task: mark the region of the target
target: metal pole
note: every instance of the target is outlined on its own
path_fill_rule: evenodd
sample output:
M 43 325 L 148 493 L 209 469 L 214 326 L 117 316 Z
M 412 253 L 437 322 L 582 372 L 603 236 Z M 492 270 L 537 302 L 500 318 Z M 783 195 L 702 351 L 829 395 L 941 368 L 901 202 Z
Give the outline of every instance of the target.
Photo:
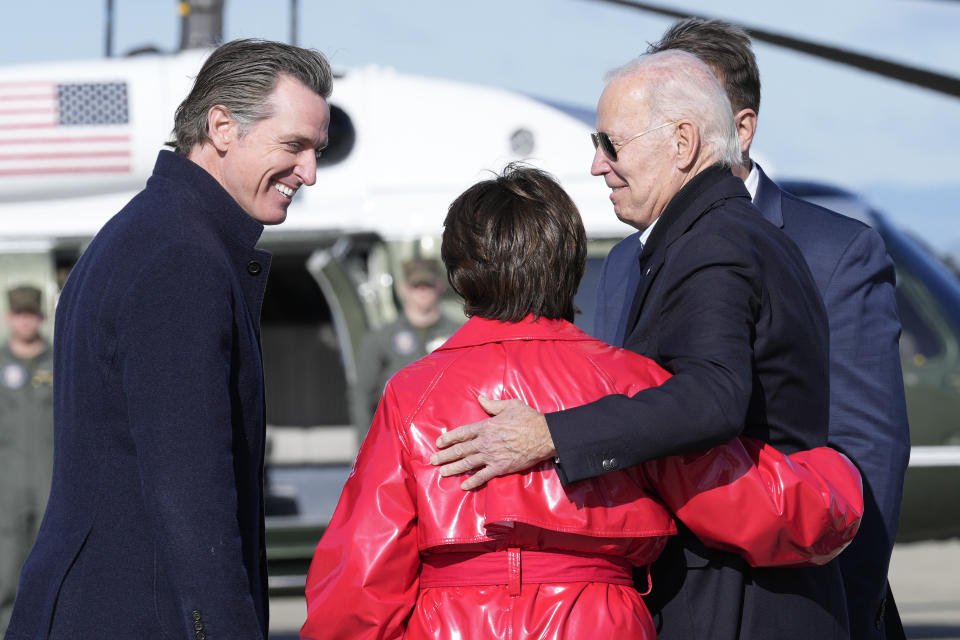
M 105 21 L 105 57 L 112 57 L 113 53 L 112 30 L 113 32 L 113 0 L 106 0 Z
M 298 47 L 298 0 L 290 0 L 290 44 Z
M 181 0 L 178 4 L 181 21 L 181 29 L 180 50 L 196 48 L 212 47 L 222 42 L 223 13 L 225 0 Z

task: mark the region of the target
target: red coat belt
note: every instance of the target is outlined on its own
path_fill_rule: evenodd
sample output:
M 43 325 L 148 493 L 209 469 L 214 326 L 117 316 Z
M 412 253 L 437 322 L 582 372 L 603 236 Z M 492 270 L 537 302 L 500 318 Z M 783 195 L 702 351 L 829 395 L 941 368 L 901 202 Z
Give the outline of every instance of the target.
M 420 588 L 460 586 L 509 585 L 511 595 L 520 595 L 520 584 L 547 583 L 596 582 L 626 585 L 633 585 L 632 565 L 622 557 L 576 552 L 559 552 L 524 550 L 511 548 L 505 551 L 478 553 L 451 553 L 431 554 L 423 557 L 420 579 Z

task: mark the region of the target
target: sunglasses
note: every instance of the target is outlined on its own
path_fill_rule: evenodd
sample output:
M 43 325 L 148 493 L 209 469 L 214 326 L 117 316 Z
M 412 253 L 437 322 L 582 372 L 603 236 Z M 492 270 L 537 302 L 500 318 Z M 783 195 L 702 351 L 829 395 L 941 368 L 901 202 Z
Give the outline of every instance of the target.
M 632 136 L 617 145 L 612 142 L 607 133 L 603 132 L 595 132 L 590 134 L 593 145 L 595 149 L 600 148 L 611 161 L 617 161 L 618 157 L 618 150 L 622 148 L 634 140 L 650 132 L 676 123 L 676 121 L 671 121 L 646 130 Z

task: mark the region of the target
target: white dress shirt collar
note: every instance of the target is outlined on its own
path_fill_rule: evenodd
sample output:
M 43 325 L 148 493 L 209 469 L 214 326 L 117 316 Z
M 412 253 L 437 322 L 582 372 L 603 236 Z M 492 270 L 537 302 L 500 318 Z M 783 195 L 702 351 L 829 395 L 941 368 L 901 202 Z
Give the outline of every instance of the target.
M 744 181 L 744 183 L 752 199 L 755 202 L 759 183 L 759 174 L 757 164 L 751 161 L 751 169 L 749 174 Z
M 647 229 L 643 231 L 639 238 L 640 244 L 641 242 L 641 247 L 645 245 L 649 237 L 657 223 L 659 219 L 659 216 Z

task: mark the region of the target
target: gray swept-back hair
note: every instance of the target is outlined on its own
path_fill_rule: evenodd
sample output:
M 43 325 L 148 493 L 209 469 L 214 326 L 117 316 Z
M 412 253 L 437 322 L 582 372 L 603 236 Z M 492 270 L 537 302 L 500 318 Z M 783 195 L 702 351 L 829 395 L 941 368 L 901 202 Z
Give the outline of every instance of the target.
M 185 156 L 196 146 L 209 140 L 207 116 L 210 109 L 218 104 L 224 106 L 239 125 L 241 134 L 245 133 L 257 122 L 272 115 L 272 104 L 269 98 L 280 76 L 285 75 L 298 81 L 325 99 L 331 95 L 333 74 L 325 57 L 319 52 L 278 42 L 255 39 L 241 39 L 225 43 L 212 52 L 205 62 L 195 80 L 192 90 L 176 110 L 173 134 L 174 140 L 168 143 L 179 154 Z
M 738 166 L 742 160 L 739 139 L 736 132 L 731 106 L 724 90 L 707 65 L 691 54 L 681 50 L 668 50 L 661 52 L 643 55 L 608 73 L 604 79 L 608 82 L 636 75 L 642 75 L 645 80 L 645 103 L 650 111 L 648 126 L 654 126 L 661 123 L 689 119 L 697 126 L 703 146 L 713 161 L 728 167 Z

